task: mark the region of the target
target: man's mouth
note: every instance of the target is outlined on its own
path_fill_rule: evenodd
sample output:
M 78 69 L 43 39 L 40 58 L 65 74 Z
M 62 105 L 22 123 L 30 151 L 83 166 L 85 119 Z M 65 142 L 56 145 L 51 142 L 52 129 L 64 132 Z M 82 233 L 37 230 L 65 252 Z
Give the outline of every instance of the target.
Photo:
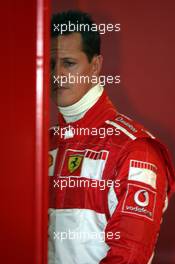
M 56 91 L 59 90 L 57 91 L 61 90 L 65 90 L 70 89 L 68 87 L 57 85 L 59 86 L 54 86 L 53 89 L 53 91 Z

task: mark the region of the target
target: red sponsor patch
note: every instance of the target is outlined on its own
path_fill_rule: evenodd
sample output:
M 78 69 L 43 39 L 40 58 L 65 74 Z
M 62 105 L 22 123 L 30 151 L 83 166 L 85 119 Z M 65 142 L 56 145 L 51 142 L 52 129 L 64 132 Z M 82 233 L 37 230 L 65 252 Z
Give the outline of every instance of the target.
M 127 191 L 123 205 L 122 210 L 122 212 L 130 214 L 132 214 L 147 218 L 151 220 L 155 219 L 154 218 L 154 214 L 156 199 L 156 192 L 155 192 L 148 188 L 143 186 L 141 186 L 134 184 L 128 184 L 128 188 Z

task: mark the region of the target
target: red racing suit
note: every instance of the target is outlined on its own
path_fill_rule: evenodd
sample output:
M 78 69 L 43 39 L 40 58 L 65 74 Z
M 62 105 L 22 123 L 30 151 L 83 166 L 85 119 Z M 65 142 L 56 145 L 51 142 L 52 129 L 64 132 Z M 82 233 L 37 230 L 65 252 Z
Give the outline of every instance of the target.
M 50 190 L 49 221 L 49 239 L 48 264 L 55 264 L 135 264 L 144 264 L 151 263 L 152 256 L 159 231 L 163 212 L 170 196 L 174 190 L 174 170 L 166 148 L 142 126 L 125 116 L 117 112 L 104 91 L 102 95 L 96 103 L 85 115 L 82 119 L 69 124 L 65 122 L 61 114 L 59 112 L 59 127 L 50 128 L 49 174 Z

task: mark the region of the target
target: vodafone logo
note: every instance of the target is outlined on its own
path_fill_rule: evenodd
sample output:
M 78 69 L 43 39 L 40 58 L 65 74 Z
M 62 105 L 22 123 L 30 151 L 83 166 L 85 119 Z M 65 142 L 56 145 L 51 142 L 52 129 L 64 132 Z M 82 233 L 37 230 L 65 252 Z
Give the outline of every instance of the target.
M 139 190 L 135 193 L 134 197 L 134 201 L 136 202 L 136 204 L 142 207 L 144 207 L 148 206 L 149 202 L 149 195 L 147 191 L 142 189 L 143 190 Z
M 139 185 L 131 183 L 129 183 L 128 186 L 124 202 L 122 208 L 122 212 L 125 213 L 132 215 L 132 214 L 135 215 L 146 218 L 153 221 L 154 217 L 154 213 L 156 204 L 156 192 L 146 187 Z

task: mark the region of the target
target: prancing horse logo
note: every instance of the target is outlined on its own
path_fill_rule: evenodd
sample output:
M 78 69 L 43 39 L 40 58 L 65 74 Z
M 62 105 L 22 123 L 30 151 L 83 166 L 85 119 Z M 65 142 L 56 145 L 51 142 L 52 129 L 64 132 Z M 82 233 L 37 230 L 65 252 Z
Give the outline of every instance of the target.
M 82 161 L 83 157 L 83 155 L 71 155 L 70 157 L 69 155 L 68 164 L 68 169 L 70 173 L 74 172 L 77 168 L 78 169 Z

